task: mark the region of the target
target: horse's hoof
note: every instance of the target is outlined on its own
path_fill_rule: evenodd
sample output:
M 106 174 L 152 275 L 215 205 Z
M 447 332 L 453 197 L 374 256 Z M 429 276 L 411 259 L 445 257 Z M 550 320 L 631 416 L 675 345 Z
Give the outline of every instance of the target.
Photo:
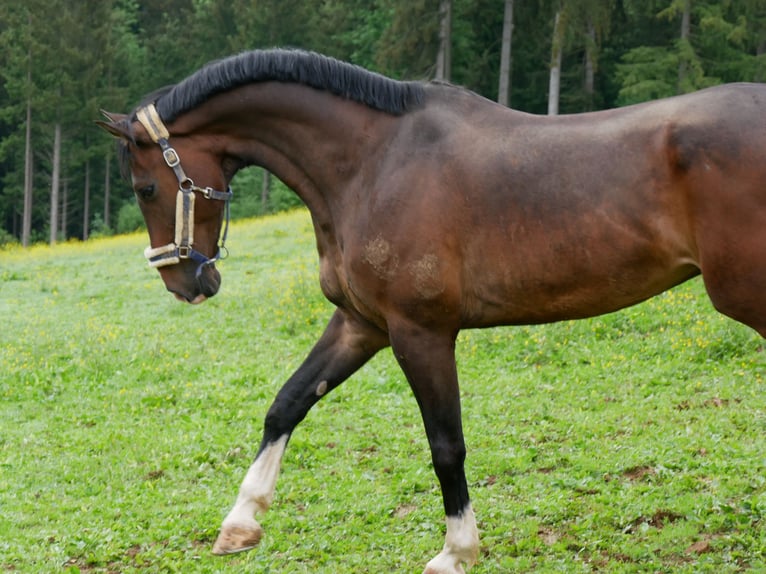
M 442 574 L 446 571 L 442 570 L 436 570 L 430 567 L 427 567 L 423 574 Z M 457 568 L 450 570 L 450 573 L 461 574 L 466 574 L 462 567 L 458 566 Z
M 465 574 L 465 571 L 462 565 L 453 558 L 442 553 L 432 560 L 427 564 L 423 574 Z
M 212 549 L 212 553 L 216 555 L 227 555 L 247 551 L 256 547 L 259 543 L 263 535 L 263 529 L 254 520 L 252 525 L 233 524 L 233 525 L 224 525 Z
M 429 563 L 426 568 L 423 574 L 465 574 L 465 571 L 461 565 L 450 566 L 446 569 L 436 566 L 436 567 Z

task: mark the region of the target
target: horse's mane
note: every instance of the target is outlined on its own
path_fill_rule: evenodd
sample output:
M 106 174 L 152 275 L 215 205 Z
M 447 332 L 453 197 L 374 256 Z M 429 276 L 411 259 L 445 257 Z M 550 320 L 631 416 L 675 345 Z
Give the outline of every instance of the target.
M 298 50 L 275 49 L 249 51 L 210 63 L 177 84 L 155 92 L 144 100 L 155 101 L 160 116 L 166 121 L 171 122 L 185 112 L 195 108 L 215 95 L 250 83 L 269 81 L 297 83 L 338 95 L 390 114 L 400 115 L 422 103 L 424 99 L 424 85 L 418 82 L 405 82 L 394 80 L 354 65 L 315 53 Z

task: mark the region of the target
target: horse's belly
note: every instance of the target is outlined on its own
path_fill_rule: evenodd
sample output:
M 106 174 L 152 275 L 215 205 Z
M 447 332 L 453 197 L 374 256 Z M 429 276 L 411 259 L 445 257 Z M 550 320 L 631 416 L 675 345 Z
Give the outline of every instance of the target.
M 698 267 L 687 258 L 677 257 L 667 261 L 637 260 L 627 264 L 617 265 L 589 266 L 586 262 L 545 266 L 534 265 L 525 269 L 523 265 L 497 266 L 483 271 L 477 270 L 468 274 L 463 286 L 463 327 L 482 327 L 506 324 L 532 324 L 590 317 L 612 312 L 648 299 L 698 274 Z

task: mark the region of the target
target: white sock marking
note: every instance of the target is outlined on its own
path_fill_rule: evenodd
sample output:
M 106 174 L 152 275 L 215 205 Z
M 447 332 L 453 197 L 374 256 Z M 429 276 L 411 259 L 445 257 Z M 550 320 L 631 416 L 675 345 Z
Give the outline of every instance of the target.
M 474 512 L 469 504 L 459 517 L 447 517 L 447 530 L 444 547 L 441 553 L 429 562 L 426 568 L 428 572 L 451 574 L 463 572 L 462 564 L 469 566 L 473 565 L 478 557 L 479 539 Z
M 232 509 L 224 520 L 223 525 L 252 523 L 255 514 L 265 512 L 272 502 L 278 476 L 280 471 L 282 458 L 287 444 L 288 436 L 284 435 L 274 442 L 268 445 L 259 455 L 250 467 L 241 485 L 237 499 Z

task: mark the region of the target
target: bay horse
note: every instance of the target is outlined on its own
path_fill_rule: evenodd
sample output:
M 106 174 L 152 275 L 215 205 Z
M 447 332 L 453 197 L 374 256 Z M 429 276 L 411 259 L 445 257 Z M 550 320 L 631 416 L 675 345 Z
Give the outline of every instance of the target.
M 715 308 L 766 336 L 766 86 L 747 84 L 725 85 L 690 94 L 614 110 L 558 117 L 539 117 L 505 108 L 462 88 L 443 83 L 400 82 L 318 54 L 294 50 L 249 51 L 208 65 L 177 84 L 151 95 L 129 115 L 109 114 L 101 126 L 120 139 L 121 156 L 146 221 L 151 244 L 145 253 L 171 293 L 184 302 L 200 303 L 218 292 L 221 277 L 214 263 L 223 251 L 231 178 L 242 167 L 258 164 L 272 172 L 296 192 L 309 209 L 316 235 L 321 290 L 336 307 L 327 327 L 303 363 L 281 388 L 266 415 L 261 445 L 212 550 L 219 555 L 255 548 L 264 533 L 255 516 L 269 508 L 288 439 L 313 406 L 386 346 L 391 347 L 420 408 L 447 517 L 444 548 L 424 567 L 428 574 L 458 574 L 478 558 L 479 538 L 464 471 L 465 449 L 455 357 L 456 338 L 460 329 L 550 322 L 599 315 L 641 302 L 700 273 Z

